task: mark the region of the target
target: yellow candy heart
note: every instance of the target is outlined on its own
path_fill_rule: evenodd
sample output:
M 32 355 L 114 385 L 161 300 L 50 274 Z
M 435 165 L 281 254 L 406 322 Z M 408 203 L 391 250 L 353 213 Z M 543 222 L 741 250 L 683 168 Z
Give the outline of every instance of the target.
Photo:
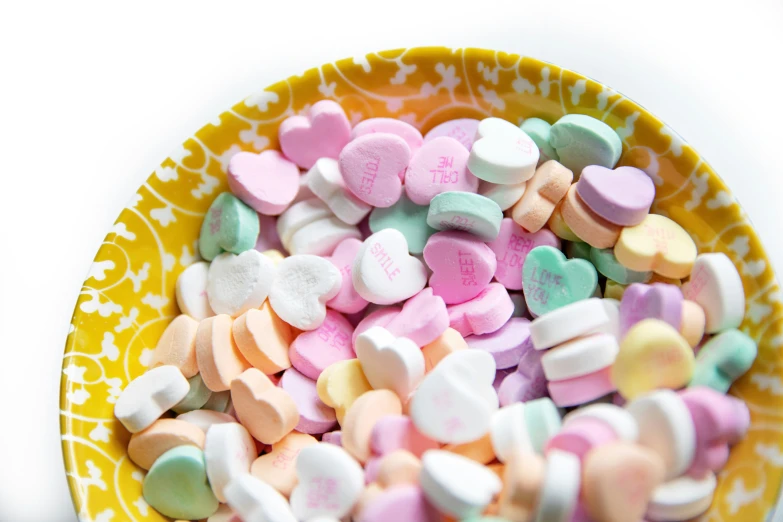
M 262 254 L 272 260 L 275 267 L 286 257 L 280 251 L 273 249 L 262 252 Z
M 637 271 L 652 271 L 665 277 L 679 279 L 689 275 L 697 255 L 697 247 L 687 232 L 679 225 L 667 217 L 655 214 L 649 214 L 641 223 L 635 226 L 624 228 L 614 248 L 615 257 L 626 268 Z
M 317 382 L 317 393 L 322 402 L 335 409 L 338 422 L 342 425 L 345 414 L 356 399 L 372 389 L 364 374 L 359 359 L 352 359 L 337 362 L 327 367 L 319 376 Z
M 631 327 L 620 345 L 620 349 L 611 371 L 611 377 L 619 392 L 625 399 L 630 400 L 644 393 L 661 388 L 678 389 L 687 385 L 693 374 L 695 363 L 694 354 L 687 341 L 669 323 L 656 319 L 646 319 Z

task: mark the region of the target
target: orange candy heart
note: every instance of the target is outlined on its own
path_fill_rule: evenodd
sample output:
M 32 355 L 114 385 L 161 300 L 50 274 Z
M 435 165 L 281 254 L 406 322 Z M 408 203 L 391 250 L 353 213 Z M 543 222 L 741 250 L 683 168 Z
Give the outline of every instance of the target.
M 239 420 L 255 439 L 266 444 L 275 444 L 281 440 L 295 428 L 299 421 L 299 415 L 295 402 L 287 392 L 281 388 L 276 387 L 269 378 L 256 368 L 249 368 L 231 382 L 231 398 Z

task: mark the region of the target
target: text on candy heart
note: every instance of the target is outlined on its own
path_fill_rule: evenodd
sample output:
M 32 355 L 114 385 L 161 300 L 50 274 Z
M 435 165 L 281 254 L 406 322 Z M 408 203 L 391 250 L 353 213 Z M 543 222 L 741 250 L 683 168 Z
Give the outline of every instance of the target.
M 689 288 L 688 290 L 691 300 L 698 298 L 708 281 L 709 276 L 703 265 L 699 265 L 691 276 L 689 283 Z
M 393 268 L 395 263 L 389 254 L 388 254 L 380 243 L 376 243 L 372 245 L 370 253 L 373 257 L 380 265 L 384 270 L 389 280 L 392 281 L 400 272 L 399 267 Z
M 360 184 L 360 191 L 366 195 L 372 195 L 374 183 L 380 166 L 380 157 L 375 157 L 365 163 Z
M 521 267 L 526 256 L 536 245 L 533 239 L 523 237 L 516 234 L 511 234 L 502 258 L 497 258 L 497 265 L 504 267 L 500 272 L 501 274 L 505 273 L 505 269 L 517 267 Z
M 337 479 L 330 477 L 315 477 L 310 479 L 307 497 L 307 507 L 310 509 L 319 509 L 336 510 L 340 507 L 336 497 L 337 493 L 338 485 Z
M 538 267 L 534 267 L 529 281 L 536 284 L 528 286 L 528 292 L 532 300 L 543 304 L 547 304 L 552 291 L 562 287 L 562 275 L 556 274 L 544 269 L 537 275 Z
M 475 275 L 475 270 L 473 258 L 471 252 L 464 252 L 458 249 L 458 255 L 461 279 L 462 286 L 477 286 L 478 284 Z
M 664 254 L 667 254 L 669 249 L 669 241 L 675 239 L 676 235 L 674 231 L 669 229 L 649 225 L 645 223 L 644 230 L 645 235 L 652 238 L 658 251 Z
M 272 463 L 272 467 L 283 470 L 287 470 L 294 463 L 296 458 L 301 451 L 301 448 L 284 448 L 279 451 Z
M 448 171 L 453 167 L 454 156 L 440 156 L 438 159 L 438 164 L 436 169 L 431 169 L 430 172 L 433 176 L 432 183 L 448 184 L 449 183 L 458 183 L 459 179 L 459 172 L 455 170 Z
M 467 131 L 463 128 L 458 125 L 452 128 L 447 135 L 447 136 L 455 139 L 461 143 L 466 147 L 469 148 L 472 143 L 473 135 L 469 135 Z
M 330 319 L 328 313 L 323 323 L 317 330 L 318 336 L 324 343 L 328 343 L 330 347 L 334 348 L 342 353 L 344 347 L 349 346 L 351 339 L 351 334 L 340 327 L 340 325 Z
M 461 216 L 453 216 L 450 221 L 441 221 L 440 226 L 444 229 L 463 231 L 469 232 L 473 229 L 475 221 Z
M 210 213 L 210 232 L 213 234 L 217 234 L 220 229 L 220 222 L 222 215 L 222 209 L 218 207 L 213 207 Z

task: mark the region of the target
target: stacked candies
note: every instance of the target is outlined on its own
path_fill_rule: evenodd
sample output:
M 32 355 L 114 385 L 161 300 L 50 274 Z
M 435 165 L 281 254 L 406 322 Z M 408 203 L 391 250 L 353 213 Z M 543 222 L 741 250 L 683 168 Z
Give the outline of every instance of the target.
M 320 100 L 306 114 L 288 117 L 278 129 L 281 151 L 239 152 L 228 163 L 230 190 L 213 200 L 198 239 L 202 260 L 187 268 L 177 280 L 177 301 L 182 312 L 165 330 L 154 352 L 149 371 L 130 383 L 116 402 L 115 415 L 132 434 L 127 454 L 146 473 L 143 498 L 163 515 L 178 519 L 243 522 L 544 521 L 677 522 L 708 510 L 720 470 L 750 424 L 745 403 L 726 394 L 732 383 L 749 369 L 757 354 L 754 342 L 738 329 L 744 314 L 744 291 L 737 269 L 723 253 L 698 253 L 693 240 L 674 220 L 649 212 L 656 190 L 642 170 L 617 164 L 622 150 L 620 137 L 606 124 L 584 115 L 567 115 L 552 125 L 533 117 L 519 127 L 498 118 L 449 120 L 423 135 L 399 119 L 373 118 L 351 127 L 340 105 Z

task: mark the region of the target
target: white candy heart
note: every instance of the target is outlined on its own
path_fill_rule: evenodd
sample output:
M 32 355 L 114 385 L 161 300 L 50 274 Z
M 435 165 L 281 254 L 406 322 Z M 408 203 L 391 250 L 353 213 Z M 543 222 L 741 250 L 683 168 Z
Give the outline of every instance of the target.
M 564 343 L 545 352 L 541 358 L 541 362 L 546 378 L 552 381 L 556 381 L 574 378 L 596 372 L 613 364 L 619 351 L 619 347 L 616 338 L 609 334 L 601 333 L 576 338 Z
M 481 464 L 455 453 L 439 450 L 429 450 L 423 454 L 420 484 L 428 500 L 439 510 L 459 519 L 469 518 L 480 515 L 490 503 L 495 495 L 500 492 L 502 484 L 497 475 Z
M 197 321 L 200 321 L 215 314 L 210 306 L 207 294 L 207 286 L 210 263 L 204 261 L 200 261 L 189 266 L 179 275 L 176 285 L 176 297 L 177 303 L 182 313 L 188 315 Z
M 263 481 L 249 474 L 245 474 L 233 479 L 225 490 L 225 494 L 228 504 L 241 518 L 245 522 L 297 522 L 284 496 L 277 492 L 274 488 Z
M 513 451 L 532 452 L 534 451 L 528 430 L 525 415 L 525 404 L 521 402 L 500 408 L 492 417 L 490 433 L 493 450 L 499 461 L 505 463 L 510 458 Z
M 260 307 L 269 293 L 275 271 L 274 262 L 268 257 L 255 250 L 248 250 L 238 255 L 227 253 L 220 254 L 212 262 L 209 270 L 207 292 L 212 310 L 217 314 L 226 314 L 233 317 L 237 317 L 248 310 Z
M 223 491 L 234 478 L 249 473 L 251 464 L 257 456 L 257 450 L 254 440 L 246 429 L 240 423 L 220 423 L 212 426 L 207 430 L 204 446 L 204 453 L 206 464 L 206 472 L 211 487 L 216 497 L 222 502 L 227 502 Z
M 573 454 L 557 450 L 553 450 L 547 454 L 547 460 L 543 483 L 541 487 L 534 522 L 566 522 L 570 521 L 578 502 L 581 483 L 581 464 L 579 458 Z
M 337 160 L 330 158 L 320 158 L 307 173 L 309 187 L 313 194 L 326 203 L 329 208 L 338 218 L 348 224 L 354 225 L 360 222 L 370 211 L 372 207 L 358 198 L 348 190 L 341 174 Z
M 282 244 L 290 253 L 290 243 L 291 239 L 296 232 L 305 226 L 320 219 L 331 217 L 332 213 L 323 201 L 317 198 L 313 197 L 294 204 L 279 216 L 276 224 L 276 228 Z
M 407 242 L 403 234 L 395 229 L 388 228 L 374 234 L 366 239 L 357 254 L 352 269 L 352 280 L 357 293 L 366 300 L 372 303 L 386 305 L 395 303 L 408 299 L 423 289 L 427 282 L 427 272 L 423 263 L 418 259 L 409 255 Z
M 497 184 L 514 185 L 527 181 L 533 176 L 539 157 L 539 150 L 531 138 L 518 127 L 507 121 L 499 118 L 488 118 L 480 121 L 476 134 L 476 140 L 473 144 L 468 161 L 468 168 L 476 176 L 482 180 Z
M 185 421 L 196 426 L 204 432 L 206 433 L 212 425 L 227 423 L 235 423 L 237 422 L 236 418 L 226 413 L 204 409 L 190 411 L 179 415 L 175 419 Z
M 362 366 L 363 371 L 368 381 L 374 389 L 388 389 L 394 391 L 404 403 L 424 376 L 425 366 L 424 357 L 420 348 L 412 341 L 404 337 L 396 337 L 383 327 L 379 326 L 374 326 L 358 336 L 355 343 L 356 354 Z
M 613 404 L 599 404 L 594 404 L 574 410 L 566 415 L 563 420 L 563 425 L 567 425 L 571 421 L 576 418 L 590 418 L 600 420 L 609 425 L 618 437 L 624 440 L 632 442 L 636 442 L 639 437 L 639 427 L 634 417 L 626 410 Z
M 595 332 L 608 326 L 609 318 L 602 300 L 597 298 L 591 298 L 577 301 L 547 313 L 536 318 L 530 323 L 530 335 L 534 348 L 538 350 L 546 349 L 560 344 L 585 334 Z
M 365 481 L 363 468 L 343 448 L 329 443 L 319 443 L 303 448 L 296 459 L 296 468 L 298 484 L 291 493 L 290 506 L 298 520 L 308 520 L 320 516 L 329 516 L 340 519 L 350 513 L 363 491 Z
M 312 255 L 293 255 L 282 260 L 277 266 L 277 272 L 272 283 L 269 295 L 269 301 L 275 313 L 285 322 L 301 330 L 314 330 L 322 324 L 326 316 L 326 302 L 336 296 L 340 289 L 342 281 L 342 276 L 339 270 L 326 259 Z
M 498 409 L 498 397 L 493 385 L 495 370 L 495 361 L 488 352 L 476 350 L 462 350 L 449 355 L 441 361 L 431 373 L 426 376 L 413 395 L 410 405 L 410 415 L 414 424 L 420 432 L 439 442 L 460 444 L 478 440 L 489 431 L 492 414 Z
M 361 234 L 356 226 L 346 224 L 336 217 L 332 216 L 309 223 L 294 233 L 287 247 L 288 251 L 294 255 L 307 255 L 330 256 L 342 241 L 349 238 L 361 239 Z
M 189 383 L 176 366 L 164 365 L 150 370 L 130 382 L 121 393 L 115 404 L 114 411 L 115 416 L 125 427 L 130 433 L 136 433 L 147 428 L 165 412 L 181 401 L 187 394 L 190 388 Z
M 698 256 L 694 264 L 689 281 L 681 287 L 684 298 L 695 302 L 703 308 L 706 316 L 706 333 L 715 333 L 726 329 L 739 327 L 744 315 L 745 307 L 745 297 L 741 278 L 735 266 L 729 258 L 723 253 L 705 253 Z

